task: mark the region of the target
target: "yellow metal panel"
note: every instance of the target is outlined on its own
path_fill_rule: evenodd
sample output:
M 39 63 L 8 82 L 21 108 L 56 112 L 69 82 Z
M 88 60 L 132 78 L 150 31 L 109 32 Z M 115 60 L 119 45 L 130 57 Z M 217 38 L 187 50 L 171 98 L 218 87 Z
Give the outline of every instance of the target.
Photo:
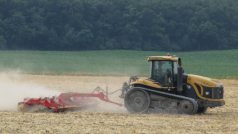
M 218 81 L 215 81 L 210 78 L 196 75 L 189 74 L 187 80 L 188 82 L 193 83 L 198 83 L 196 84 L 201 85 L 209 87 L 214 87 L 218 85 L 216 84 L 220 84 L 216 82 Z
M 150 87 L 155 88 L 167 90 L 170 89 L 175 89 L 175 87 L 162 87 L 159 83 L 154 81 L 155 80 L 147 79 L 140 79 L 136 80 L 137 81 L 130 83 L 133 84 L 138 84 Z
M 150 56 L 146 59 L 149 61 L 158 60 L 165 60 L 168 61 L 166 60 L 171 61 L 178 61 L 178 57 L 172 56 Z
M 161 85 L 160 84 L 153 81 L 149 79 L 139 79 L 134 82 L 130 84 L 139 84 L 151 87 L 157 88 L 161 88 Z

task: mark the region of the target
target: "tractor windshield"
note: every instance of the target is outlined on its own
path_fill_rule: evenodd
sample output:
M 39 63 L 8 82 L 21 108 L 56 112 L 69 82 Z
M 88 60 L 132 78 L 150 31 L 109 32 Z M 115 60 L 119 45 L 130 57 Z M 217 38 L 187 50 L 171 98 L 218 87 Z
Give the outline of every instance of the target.
M 163 86 L 171 86 L 172 84 L 173 74 L 172 76 L 173 70 L 173 62 L 171 61 L 152 61 L 151 74 L 151 79 L 152 79 L 158 82 Z

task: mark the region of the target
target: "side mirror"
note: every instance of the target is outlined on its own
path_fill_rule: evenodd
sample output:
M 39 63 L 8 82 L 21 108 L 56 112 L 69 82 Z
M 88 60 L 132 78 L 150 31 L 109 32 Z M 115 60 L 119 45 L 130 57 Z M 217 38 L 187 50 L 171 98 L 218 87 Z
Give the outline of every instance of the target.
M 184 71 L 182 67 L 180 65 L 177 69 L 178 74 L 177 75 L 177 90 L 178 92 L 182 92 L 183 90 L 183 73 Z

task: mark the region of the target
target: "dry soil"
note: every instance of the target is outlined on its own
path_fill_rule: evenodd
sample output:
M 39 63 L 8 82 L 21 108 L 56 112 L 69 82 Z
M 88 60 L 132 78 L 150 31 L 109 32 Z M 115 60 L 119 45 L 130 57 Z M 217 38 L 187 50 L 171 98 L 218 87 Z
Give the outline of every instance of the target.
M 128 114 L 125 109 L 110 105 L 104 103 L 101 107 L 94 109 L 94 111 L 69 112 L 65 113 L 22 113 L 14 111 L 5 110 L 1 110 L 0 115 L 0 133 L 50 133 L 54 134 L 75 133 L 146 133 L 173 133 L 177 134 L 190 133 L 194 134 L 199 133 L 214 133 L 219 134 L 228 133 L 226 134 L 234 133 L 238 133 L 238 80 L 219 80 L 224 84 L 225 90 L 225 97 L 226 105 L 219 108 L 209 109 L 204 115 L 190 115 L 168 114 L 163 113 L 151 114 Z M 123 82 L 128 80 L 128 77 L 95 76 L 60 76 L 38 75 L 21 75 L 14 79 L 21 83 L 33 83 L 44 87 L 48 89 L 63 92 L 73 91 L 74 92 L 90 92 L 97 86 L 104 88 L 108 87 L 109 91 L 113 91 L 120 88 Z M 118 97 L 119 93 L 112 94 L 110 98 L 115 101 L 122 102 Z

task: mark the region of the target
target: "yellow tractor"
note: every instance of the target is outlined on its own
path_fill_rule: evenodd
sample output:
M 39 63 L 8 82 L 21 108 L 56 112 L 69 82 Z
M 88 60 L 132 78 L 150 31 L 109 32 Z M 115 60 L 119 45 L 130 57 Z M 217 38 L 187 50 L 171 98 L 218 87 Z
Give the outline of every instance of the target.
M 123 93 L 125 106 L 129 112 L 134 113 L 144 113 L 163 110 L 168 111 L 172 110 L 181 113 L 189 114 L 204 113 L 208 107 L 212 108 L 215 107 L 222 106 L 226 103 L 223 99 L 223 85 L 217 81 L 210 78 L 205 77 L 196 75 L 189 74 L 185 74 L 182 67 L 181 58 L 173 56 L 167 55 L 169 56 L 149 56 L 147 60 L 151 63 L 151 73 L 149 78 L 144 79 L 136 77 L 131 77 L 129 83 L 124 83 Z

